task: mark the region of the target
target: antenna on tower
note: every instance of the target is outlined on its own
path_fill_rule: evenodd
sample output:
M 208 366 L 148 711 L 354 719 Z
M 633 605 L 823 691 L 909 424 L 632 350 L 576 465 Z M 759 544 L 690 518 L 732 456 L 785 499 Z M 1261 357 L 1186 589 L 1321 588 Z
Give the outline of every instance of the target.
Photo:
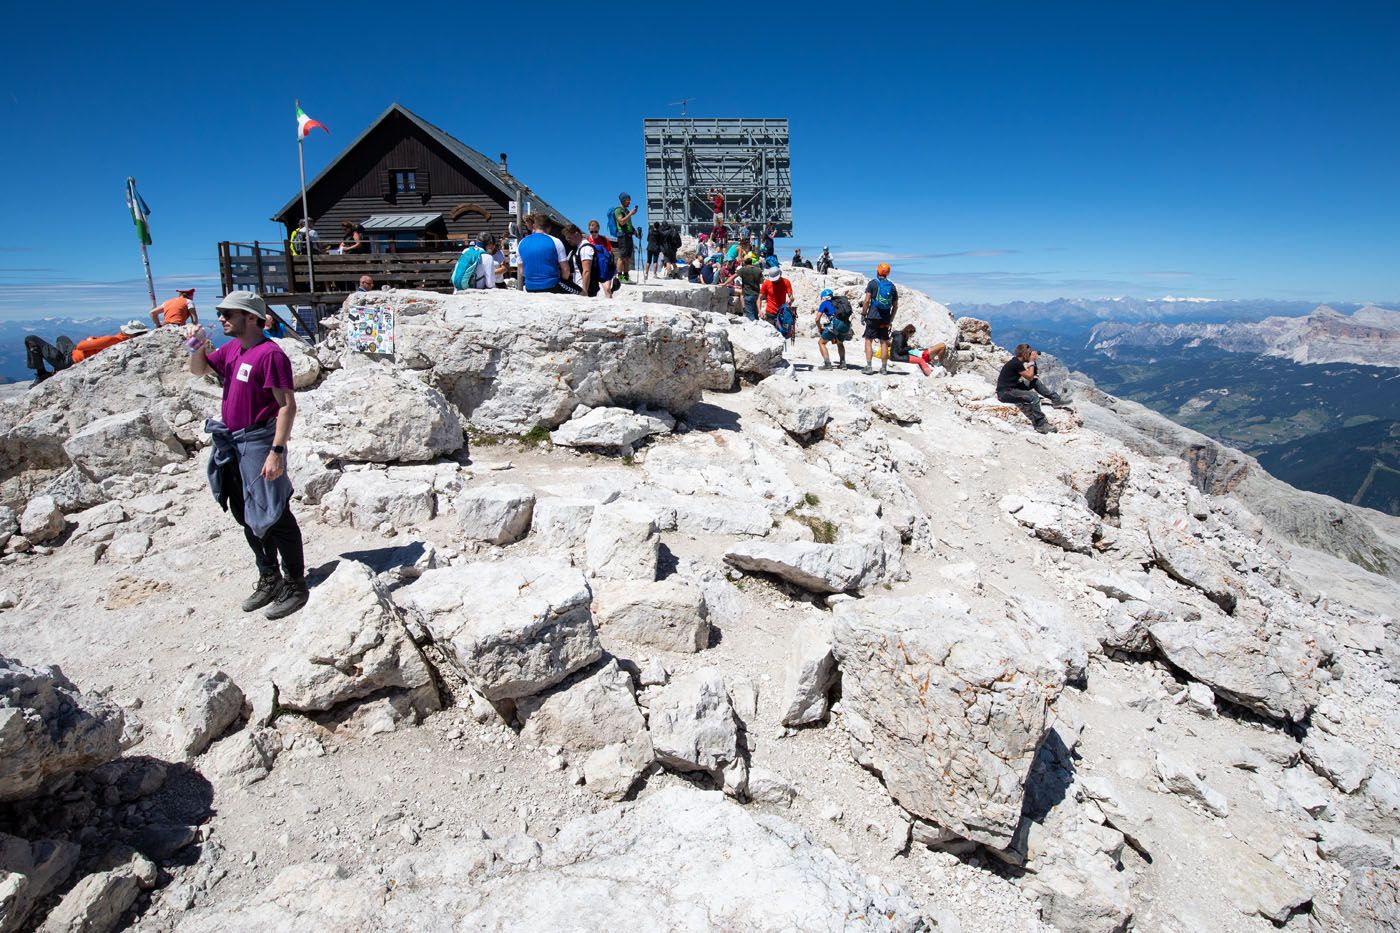
M 682 119 L 688 117 L 687 108 L 688 103 L 696 99 L 694 98 L 683 97 L 680 101 L 672 102 L 667 106 L 680 106 Z

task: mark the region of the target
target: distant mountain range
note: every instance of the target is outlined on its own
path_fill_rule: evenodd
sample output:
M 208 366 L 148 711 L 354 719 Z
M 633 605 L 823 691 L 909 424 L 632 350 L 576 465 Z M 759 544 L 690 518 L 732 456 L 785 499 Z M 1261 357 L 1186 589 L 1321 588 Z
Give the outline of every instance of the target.
M 1022 341 L 1049 352 L 1107 392 L 1136 401 L 1183 425 L 1257 457 L 1263 467 L 1292 485 L 1400 516 L 1400 311 L 1369 305 L 1306 302 L 1123 299 L 950 305 L 954 312 L 991 321 L 994 339 L 1006 348 Z
M 1176 345 L 1211 345 L 1230 352 L 1280 357 L 1307 364 L 1343 362 L 1374 366 L 1400 367 L 1400 312 L 1367 305 L 1347 316 L 1324 304 L 1304 316 L 1272 316 L 1256 322 L 1208 323 L 1133 323 L 1112 321 L 1096 324 L 1087 338 L 1095 351 L 1113 358 L 1124 346 L 1138 349 Z

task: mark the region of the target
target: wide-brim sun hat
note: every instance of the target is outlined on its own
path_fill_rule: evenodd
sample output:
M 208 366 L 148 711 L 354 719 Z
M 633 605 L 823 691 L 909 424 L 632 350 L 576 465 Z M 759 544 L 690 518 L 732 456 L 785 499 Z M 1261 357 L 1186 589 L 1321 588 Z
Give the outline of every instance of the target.
M 268 312 L 268 307 L 262 296 L 253 291 L 234 291 L 227 294 L 216 306 L 216 310 L 239 311 L 253 315 L 261 319 L 266 319 Z
M 133 319 L 129 321 L 120 328 L 120 333 L 127 336 L 133 336 L 146 333 L 149 330 L 146 324 L 138 320 Z

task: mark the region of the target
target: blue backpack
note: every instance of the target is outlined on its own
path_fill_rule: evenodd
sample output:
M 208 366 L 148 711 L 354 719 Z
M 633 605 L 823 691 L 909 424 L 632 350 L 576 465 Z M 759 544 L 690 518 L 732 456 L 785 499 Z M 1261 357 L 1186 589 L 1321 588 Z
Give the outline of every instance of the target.
M 616 273 L 615 263 L 612 252 L 601 246 L 589 243 L 594 249 L 594 281 L 600 285 L 613 279 Z
M 877 279 L 877 287 L 871 303 L 871 317 L 882 320 L 887 319 L 890 315 L 894 304 L 895 294 L 895 286 L 886 279 Z
M 457 290 L 473 289 L 481 259 L 485 251 L 478 246 L 474 245 L 465 249 L 457 261 L 451 277 L 452 287 Z

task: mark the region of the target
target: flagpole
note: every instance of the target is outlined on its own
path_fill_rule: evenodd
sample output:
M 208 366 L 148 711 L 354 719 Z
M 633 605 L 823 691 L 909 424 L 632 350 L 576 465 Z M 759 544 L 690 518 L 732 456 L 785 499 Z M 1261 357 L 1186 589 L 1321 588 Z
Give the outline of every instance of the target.
M 314 268 L 313 257 L 314 251 L 311 230 L 310 216 L 307 204 L 304 158 L 303 138 L 299 127 L 297 137 L 303 218 L 306 226 L 305 247 L 308 264 L 308 279 L 310 291 L 315 293 Z M 299 112 L 299 99 L 294 102 Z
M 150 301 L 152 310 L 158 306 L 151 267 L 145 238 L 138 235 L 138 240 L 140 247 Z M 128 190 L 133 198 L 135 194 L 134 177 L 128 176 Z

